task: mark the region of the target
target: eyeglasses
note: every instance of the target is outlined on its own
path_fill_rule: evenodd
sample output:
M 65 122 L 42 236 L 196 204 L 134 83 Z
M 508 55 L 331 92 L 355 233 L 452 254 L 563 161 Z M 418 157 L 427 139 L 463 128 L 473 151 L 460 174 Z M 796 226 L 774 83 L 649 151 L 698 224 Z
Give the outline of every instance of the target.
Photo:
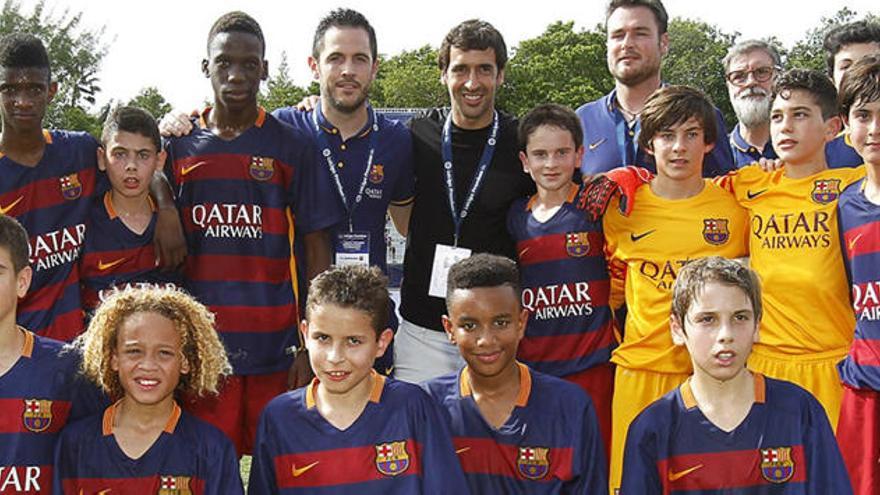
M 739 70 L 730 72 L 726 74 L 727 81 L 734 85 L 741 86 L 746 84 L 750 73 L 756 82 L 766 82 L 774 75 L 778 68 L 771 66 L 765 66 L 750 70 Z

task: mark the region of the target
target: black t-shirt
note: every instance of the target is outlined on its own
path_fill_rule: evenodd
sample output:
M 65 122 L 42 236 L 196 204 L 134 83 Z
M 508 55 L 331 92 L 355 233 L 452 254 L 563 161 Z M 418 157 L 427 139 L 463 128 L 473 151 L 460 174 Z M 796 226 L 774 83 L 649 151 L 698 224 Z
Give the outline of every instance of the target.
M 442 331 L 441 317 L 446 311 L 444 299 L 428 296 L 428 291 L 436 244 L 452 245 L 454 241 L 454 225 L 450 210 L 441 155 L 441 132 L 450 109 L 434 109 L 410 122 L 414 151 L 415 199 L 409 229 L 404 265 L 400 311 L 403 318 L 420 326 Z M 472 249 L 473 253 L 486 252 L 506 256 L 515 260 L 515 245 L 506 229 L 506 218 L 509 207 L 514 200 L 534 193 L 535 187 L 530 177 L 524 172 L 518 157 L 517 120 L 509 115 L 499 112 L 499 130 L 496 148 L 486 176 L 467 217 L 461 226 L 459 247 Z M 456 208 L 460 210 L 470 187 L 491 128 L 472 130 L 461 129 L 453 125 L 452 137 Z

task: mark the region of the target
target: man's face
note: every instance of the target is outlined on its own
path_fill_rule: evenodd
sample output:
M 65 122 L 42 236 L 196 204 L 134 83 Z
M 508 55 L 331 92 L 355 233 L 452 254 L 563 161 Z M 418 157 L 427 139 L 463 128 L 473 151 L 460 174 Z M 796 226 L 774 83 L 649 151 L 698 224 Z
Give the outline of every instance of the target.
M 825 144 L 835 138 L 841 125 L 837 116 L 824 120 L 821 110 L 811 93 L 798 89 L 790 91 L 786 90 L 777 95 L 772 104 L 770 120 L 771 141 L 777 154 L 786 164 L 795 166 L 812 162 L 824 153 Z
M 209 44 L 208 59 L 202 61 L 202 70 L 206 77 L 210 78 L 216 103 L 232 111 L 243 111 L 256 106 L 261 81 L 266 79 L 268 71 L 267 63 L 263 58 L 263 47 L 258 37 L 249 33 L 237 32 L 230 32 L 216 34 Z
M 737 56 L 731 60 L 726 76 L 726 82 L 730 100 L 739 121 L 746 127 L 755 127 L 769 123 L 769 114 L 772 101 L 772 86 L 777 72 L 772 58 L 766 51 L 757 49 Z
M 470 129 L 477 129 L 485 127 L 491 123 L 496 90 L 504 82 L 504 73 L 497 68 L 495 51 L 491 48 L 483 50 L 463 50 L 456 47 L 450 47 L 449 65 L 441 75 L 441 82 L 447 86 L 451 103 L 454 123 L 461 128 Z
M 331 27 L 324 33 L 323 48 L 317 60 L 310 56 L 309 62 L 314 78 L 320 82 L 322 101 L 343 113 L 350 113 L 360 108 L 368 96 L 368 92 L 377 72 L 378 62 L 372 58 L 368 32 L 361 28 L 349 27 Z
M 875 166 L 880 165 L 880 99 L 869 102 L 859 102 L 851 107 L 848 116 L 848 128 L 852 144 L 865 163 Z
M 17 131 L 30 131 L 42 129 L 42 121 L 49 103 L 57 91 L 57 84 L 49 82 L 48 68 L 0 68 L 0 115 L 2 119 L 4 129 L 13 129 Z
M 833 75 L 834 86 L 839 90 L 842 78 L 847 69 L 854 63 L 863 57 L 871 55 L 880 56 L 880 43 L 876 42 L 871 42 L 867 43 L 854 43 L 843 46 L 834 56 Z
M 703 157 L 713 149 L 714 145 L 705 143 L 704 129 L 700 121 L 694 117 L 690 117 L 688 120 L 657 132 L 651 140 L 652 149 L 647 151 L 655 157 L 658 175 L 674 181 L 687 181 L 702 177 Z
M 626 86 L 634 86 L 650 78 L 659 76 L 661 60 L 668 50 L 668 33 L 659 34 L 655 17 L 648 7 L 618 7 L 607 20 L 607 60 L 609 71 L 618 82 Z

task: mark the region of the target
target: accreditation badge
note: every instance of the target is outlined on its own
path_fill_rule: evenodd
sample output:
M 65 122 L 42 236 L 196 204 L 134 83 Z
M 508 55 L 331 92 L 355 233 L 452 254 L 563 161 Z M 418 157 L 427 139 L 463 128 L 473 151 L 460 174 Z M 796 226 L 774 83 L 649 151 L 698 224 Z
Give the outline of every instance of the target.
M 435 248 L 435 252 L 430 282 L 428 295 L 433 297 L 446 298 L 448 272 L 450 268 L 454 263 L 471 255 L 470 249 L 451 246 L 442 244 L 438 244 Z
M 337 266 L 369 266 L 370 262 L 369 258 L 370 252 L 370 232 L 366 231 L 355 231 L 351 232 L 341 232 L 336 234 L 334 242 L 334 264 Z

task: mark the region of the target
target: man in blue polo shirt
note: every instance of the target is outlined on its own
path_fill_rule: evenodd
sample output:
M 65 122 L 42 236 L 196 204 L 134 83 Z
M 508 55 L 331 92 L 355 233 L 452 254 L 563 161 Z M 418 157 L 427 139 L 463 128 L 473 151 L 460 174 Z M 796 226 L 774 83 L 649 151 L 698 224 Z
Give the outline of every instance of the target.
M 577 111 L 584 128 L 584 155 L 580 171 L 585 177 L 621 166 L 636 165 L 645 167 L 656 173 L 653 158 L 638 147 L 639 115 L 648 97 L 661 86 L 660 66 L 662 58 L 668 51 L 669 42 L 667 30 L 668 14 L 660 0 L 611 0 L 606 11 L 607 45 L 607 59 L 609 70 L 615 80 L 615 88 L 608 95 L 580 107 Z M 721 175 L 734 168 L 730 147 L 726 141 L 719 141 L 705 161 L 703 171 L 705 176 Z M 720 111 L 716 111 L 719 136 L 727 133 Z
M 777 158 L 770 139 L 770 107 L 772 103 L 772 85 L 781 66 L 780 55 L 774 47 L 763 41 L 757 40 L 744 40 L 733 45 L 722 60 L 729 97 L 738 121 L 728 137 L 736 167 L 742 167 L 758 161 L 763 158 L 772 159 Z

